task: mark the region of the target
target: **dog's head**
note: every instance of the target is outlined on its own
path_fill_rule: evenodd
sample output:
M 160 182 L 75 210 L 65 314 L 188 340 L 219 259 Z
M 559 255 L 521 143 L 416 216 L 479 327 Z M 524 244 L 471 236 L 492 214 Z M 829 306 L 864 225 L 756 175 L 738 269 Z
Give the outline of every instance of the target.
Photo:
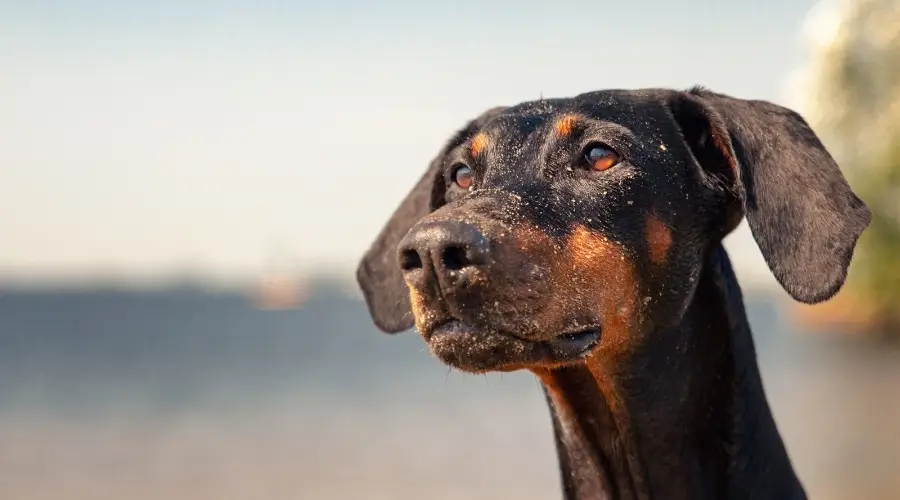
M 377 327 L 390 333 L 416 326 L 438 358 L 457 369 L 473 372 L 559 366 L 593 355 L 615 355 L 645 342 L 654 330 L 677 323 L 690 301 L 708 252 L 746 216 L 764 257 L 779 283 L 797 300 L 812 303 L 828 299 L 843 285 L 856 241 L 870 221 L 869 210 L 851 190 L 835 162 L 803 119 L 791 110 L 763 101 L 746 101 L 698 89 L 687 91 L 649 90 L 592 92 L 568 99 L 544 100 L 489 110 L 462 129 L 445 146 L 381 232 L 358 269 L 358 279 Z

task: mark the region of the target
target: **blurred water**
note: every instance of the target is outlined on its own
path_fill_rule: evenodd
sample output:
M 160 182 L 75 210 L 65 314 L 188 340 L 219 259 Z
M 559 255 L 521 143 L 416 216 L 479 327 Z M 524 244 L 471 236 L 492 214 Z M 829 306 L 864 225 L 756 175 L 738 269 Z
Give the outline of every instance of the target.
M 186 289 L 149 292 L 9 292 L 0 294 L 0 499 L 87 499 L 428 498 L 560 498 L 547 410 L 536 382 L 527 373 L 476 377 L 451 372 L 430 357 L 415 334 L 388 336 L 375 331 L 362 303 L 321 286 L 300 310 L 260 312 L 243 295 Z M 776 303 L 761 297 L 748 300 L 768 395 L 792 457 L 813 499 L 900 499 L 900 351 L 873 348 L 791 333 Z

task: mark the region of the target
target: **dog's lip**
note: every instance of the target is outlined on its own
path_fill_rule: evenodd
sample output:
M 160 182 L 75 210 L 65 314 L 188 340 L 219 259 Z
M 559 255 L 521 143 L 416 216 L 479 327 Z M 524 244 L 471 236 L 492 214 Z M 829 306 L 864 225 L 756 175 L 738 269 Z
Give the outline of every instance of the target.
M 599 327 L 591 327 L 583 329 L 577 330 L 568 333 L 560 334 L 550 341 L 555 347 L 557 351 L 566 352 L 572 352 L 574 356 L 580 356 L 585 354 L 594 348 L 600 342 L 601 332 Z
M 586 326 L 581 326 L 563 331 L 549 340 L 530 340 L 508 333 L 497 331 L 483 331 L 457 319 L 449 319 L 439 324 L 428 332 L 425 338 L 429 343 L 433 340 L 444 341 L 452 341 L 454 336 L 473 336 L 481 338 L 486 342 L 500 343 L 513 347 L 518 347 L 523 351 L 532 353 L 541 359 L 522 360 L 538 362 L 560 362 L 573 361 L 586 355 L 598 345 L 601 337 L 601 329 L 598 325 Z

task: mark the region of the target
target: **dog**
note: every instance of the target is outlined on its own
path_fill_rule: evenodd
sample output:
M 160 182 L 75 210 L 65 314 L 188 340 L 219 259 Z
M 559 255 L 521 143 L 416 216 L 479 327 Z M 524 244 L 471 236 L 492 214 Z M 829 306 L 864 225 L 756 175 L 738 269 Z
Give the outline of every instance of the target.
M 742 99 L 696 87 L 686 90 L 662 89 L 606 90 L 489 109 L 459 130 L 446 144 L 390 218 L 362 259 L 356 275 L 375 326 L 387 334 L 416 328 L 439 361 L 466 373 L 529 370 L 539 379 L 550 408 L 564 499 L 806 499 L 767 403 L 740 289 L 722 241 L 745 217 L 766 262 L 780 285 L 797 301 L 813 304 L 829 299 L 843 286 L 858 238 L 871 221 L 870 209 L 852 190 L 833 158 L 799 113 L 767 101 Z

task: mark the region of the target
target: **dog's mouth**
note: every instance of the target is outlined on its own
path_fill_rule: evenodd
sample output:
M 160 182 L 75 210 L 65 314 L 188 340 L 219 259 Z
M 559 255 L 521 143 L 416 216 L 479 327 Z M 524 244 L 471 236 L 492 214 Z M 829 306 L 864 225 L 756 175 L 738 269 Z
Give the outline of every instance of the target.
M 492 371 L 509 371 L 536 366 L 552 367 L 574 362 L 586 356 L 599 344 L 601 334 L 599 326 L 577 329 L 558 334 L 552 339 L 539 341 L 529 340 L 504 332 L 478 330 L 459 320 L 453 319 L 441 323 L 423 334 L 432 353 L 446 364 L 462 371 L 477 373 Z

